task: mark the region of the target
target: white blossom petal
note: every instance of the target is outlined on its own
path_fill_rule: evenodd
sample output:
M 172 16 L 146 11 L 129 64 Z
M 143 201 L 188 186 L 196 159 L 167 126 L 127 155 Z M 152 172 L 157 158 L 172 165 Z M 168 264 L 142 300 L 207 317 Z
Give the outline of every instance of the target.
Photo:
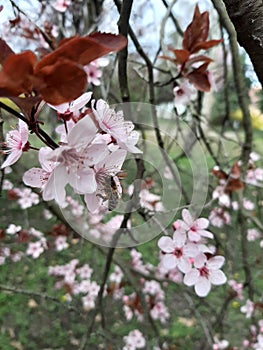
M 199 297 L 203 297 L 207 296 L 211 289 L 211 285 L 210 281 L 206 278 L 204 277 L 200 277 L 196 283 L 194 288 L 196 293 Z

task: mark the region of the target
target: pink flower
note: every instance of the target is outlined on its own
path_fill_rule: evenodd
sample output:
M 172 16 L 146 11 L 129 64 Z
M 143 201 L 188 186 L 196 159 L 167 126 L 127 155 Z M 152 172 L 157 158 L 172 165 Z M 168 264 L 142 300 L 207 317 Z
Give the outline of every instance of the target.
M 102 70 L 99 68 L 107 66 L 109 64 L 109 60 L 105 58 L 100 58 L 93 61 L 89 64 L 86 66 L 84 66 L 84 70 L 86 71 L 88 78 L 88 82 L 96 86 L 99 86 L 101 83 L 100 79 L 102 76 Z
M 250 241 L 255 241 L 258 237 L 259 239 L 261 235 L 259 231 L 255 228 L 250 228 L 252 229 L 248 229 L 247 232 L 247 240 Z
M 240 310 L 241 312 L 246 314 L 246 318 L 251 318 L 252 315 L 254 311 L 254 303 L 249 299 L 247 299 L 246 304 L 241 307 Z
M 206 218 L 201 218 L 194 220 L 191 214 L 188 209 L 183 209 L 182 214 L 183 222 L 182 220 L 178 220 L 178 221 L 180 225 L 180 229 L 183 229 L 187 231 L 189 240 L 194 242 L 198 242 L 201 238 L 202 237 L 213 238 L 213 234 L 205 229 L 209 226 L 209 220 L 205 219 Z
M 216 336 L 214 339 L 215 343 L 213 345 L 213 350 L 223 350 L 228 348 L 229 344 L 230 343 L 226 340 L 219 340 Z
M 180 271 L 185 273 L 191 270 L 191 264 L 189 260 L 190 255 L 192 257 L 198 254 L 198 250 L 196 246 L 190 243 L 186 244 L 186 234 L 181 232 L 176 231 L 173 236 L 173 239 L 169 237 L 165 236 L 161 237 L 158 243 L 159 248 L 161 249 L 164 254 L 161 258 L 161 265 L 170 270 L 178 267 Z
M 229 280 L 228 283 L 230 286 L 236 293 L 237 298 L 241 300 L 244 298 L 242 293 L 243 291 L 243 284 L 241 283 L 239 283 L 234 280 Z
M 135 330 L 129 332 L 129 334 L 123 338 L 125 343 L 125 348 L 124 346 L 123 350 L 134 350 L 144 348 L 146 344 L 146 341 L 143 335 L 139 330 L 135 329 Z
M 134 131 L 134 124 L 130 121 L 125 121 L 123 116 L 123 112 L 121 111 L 116 112 L 112 109 L 109 106 L 103 99 L 99 99 L 96 104 L 96 109 L 95 106 L 95 100 L 92 101 L 92 110 L 101 130 L 111 135 L 120 147 L 132 153 L 143 153 L 134 145 L 138 142 L 139 136 L 138 132 Z
M 44 249 L 42 244 L 39 240 L 38 242 L 30 242 L 28 245 L 28 247 L 26 253 L 27 255 L 31 255 L 34 259 L 38 258 L 44 251 Z
M 181 85 L 177 86 L 173 89 L 174 99 L 174 104 L 176 108 L 179 104 L 180 105 L 186 106 L 190 101 L 192 95 L 195 91 L 195 89 L 187 82 L 189 81 L 184 81 Z
M 224 263 L 225 259 L 221 256 L 215 256 L 208 260 L 206 256 L 202 253 L 195 257 L 194 262 L 194 268 L 187 272 L 184 278 L 184 283 L 188 286 L 194 286 L 195 292 L 199 297 L 203 297 L 207 296 L 211 289 L 211 284 L 216 285 L 220 285 L 226 283 L 226 277 L 224 273 L 220 269 Z
M 139 195 L 141 207 L 145 208 L 151 211 L 164 211 L 164 209 L 163 205 L 161 201 L 161 197 L 158 195 L 152 193 L 148 190 L 146 189 L 142 189 Z
M 61 251 L 68 248 L 69 246 L 69 244 L 67 242 L 67 237 L 63 236 L 62 237 L 61 235 L 56 238 L 54 244 L 55 242 L 55 247 L 57 251 Z
M 87 116 L 76 123 L 68 135 L 68 144 L 60 147 L 52 151 L 48 157 L 52 161 L 59 163 L 54 169 L 49 177 L 43 192 L 43 199 L 46 201 L 55 199 L 58 204 L 62 206 L 67 205 L 65 198 L 66 196 L 65 187 L 68 183 L 80 194 L 96 192 L 96 187 L 95 172 L 90 166 L 100 161 L 105 155 L 106 144 L 96 144 L 92 145 L 91 143 L 95 137 L 97 129 L 91 119 Z
M 225 211 L 224 208 L 213 208 L 211 212 L 210 211 L 209 219 L 212 225 L 216 227 L 221 227 L 226 224 L 226 225 L 230 224 L 231 220 L 231 217 L 228 212 Z
M 54 9 L 60 12 L 65 12 L 70 4 L 71 4 L 71 0 L 56 0 L 52 5 Z
M 1 167 L 1 169 L 5 168 L 5 167 L 13 165 L 21 156 L 23 152 L 23 151 L 27 151 L 29 149 L 28 138 L 28 127 L 26 123 L 21 120 L 19 120 L 18 126 L 18 130 L 13 130 L 8 132 L 6 136 L 6 143 L 9 150 L 5 151 L 4 152 L 4 153 L 9 154 L 7 158 L 4 162 Z

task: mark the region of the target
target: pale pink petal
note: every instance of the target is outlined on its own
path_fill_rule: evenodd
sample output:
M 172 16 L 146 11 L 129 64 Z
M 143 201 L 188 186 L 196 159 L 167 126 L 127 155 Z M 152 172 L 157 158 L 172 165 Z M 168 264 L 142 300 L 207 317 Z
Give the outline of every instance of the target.
M 209 279 L 212 284 L 216 285 L 220 285 L 226 283 L 227 279 L 224 273 L 220 270 L 215 270 L 217 271 L 212 271 L 211 270 Z
M 184 258 L 182 257 L 179 261 L 178 266 L 179 270 L 184 273 L 186 273 L 190 271 L 192 266 L 189 260 L 190 259 Z
M 212 239 L 214 238 L 214 236 L 210 231 L 204 230 L 198 230 L 198 232 L 201 236 L 206 237 Z
M 206 256 L 202 253 L 198 254 L 194 259 L 194 265 L 196 268 L 200 268 L 204 266 L 207 260 Z
M 209 280 L 207 278 L 203 277 L 199 277 L 198 281 L 195 283 L 195 287 L 194 288 L 196 293 L 199 297 L 203 297 L 207 296 L 211 289 L 211 284 Z
M 83 107 L 89 102 L 91 98 L 92 92 L 87 92 L 83 94 L 78 98 L 72 102 L 70 104 L 70 111 L 74 112 L 75 111 L 79 110 Z
M 221 268 L 225 261 L 225 258 L 222 256 L 217 256 L 213 257 L 207 261 L 207 266 L 209 269 L 216 270 Z
M 96 169 L 102 169 L 104 168 L 108 170 L 109 175 L 113 175 L 117 174 L 120 170 L 126 157 L 127 153 L 127 151 L 119 149 L 118 149 L 96 165 Z
M 85 194 L 84 199 L 88 210 L 92 213 L 96 212 L 99 207 L 100 207 L 101 201 L 100 197 L 97 196 L 95 192 L 90 194 Z
M 204 229 L 208 227 L 209 225 L 209 220 L 205 218 L 200 218 L 196 220 L 195 223 L 198 229 Z
M 182 217 L 186 224 L 188 224 L 190 227 L 193 223 L 193 219 L 191 213 L 188 211 L 190 210 L 184 209 L 182 211 Z
M 55 109 L 58 113 L 63 114 L 64 114 L 69 111 L 69 103 L 63 103 L 59 105 L 54 105 L 48 104 L 51 108 Z
M 1 167 L 1 169 L 5 168 L 5 167 L 13 165 L 21 156 L 22 154 L 22 150 L 20 149 L 16 149 L 12 150 L 10 154 L 8 156 L 4 162 Z
M 181 229 L 179 230 L 186 231 L 189 229 L 189 225 L 184 222 L 184 221 L 179 219 L 179 220 L 176 221 L 176 222 L 178 226 L 178 228 L 176 228 L 176 230 Z
M 82 194 L 95 192 L 97 188 L 97 183 L 95 177 L 95 173 L 93 169 L 89 168 L 80 168 L 77 173 L 77 174 L 73 172 L 69 174 L 69 177 L 68 177 L 70 185 L 78 192 Z
M 26 123 L 21 120 L 19 120 L 19 126 L 18 126 L 21 137 L 21 141 L 23 146 L 27 143 L 28 139 L 28 127 Z
M 184 255 L 188 257 L 194 258 L 195 257 L 199 254 L 200 250 L 199 252 L 199 244 L 198 246 L 195 244 L 191 243 L 187 243 L 184 248 L 183 251 L 184 249 Z
M 48 179 L 49 175 L 46 171 L 40 168 L 31 168 L 31 169 L 25 172 L 23 176 L 23 182 L 28 186 L 40 188 L 42 188 L 43 185 L 45 185 Z
M 42 147 L 39 151 L 38 157 L 39 159 L 39 163 L 40 163 L 42 168 L 47 172 L 51 172 L 54 168 L 57 163 L 48 159 L 48 156 L 52 153 L 52 149 L 51 149 L 48 147 Z
M 194 242 L 198 242 L 201 238 L 201 237 L 199 233 L 199 232 L 194 231 L 190 230 L 188 233 L 188 237 L 190 241 Z
M 51 174 L 49 178 L 45 188 L 43 191 L 43 198 L 46 202 L 50 200 L 55 199 L 57 203 L 61 206 L 65 206 L 65 200 L 66 194 L 65 187 L 68 182 L 67 179 L 67 175 L 65 167 L 62 165 L 58 165 Z
M 170 254 L 166 254 L 162 257 L 161 261 L 162 265 L 166 268 L 169 269 L 173 269 L 177 266 L 178 260 L 175 256 L 176 255 Z
M 139 139 L 139 135 L 137 131 L 132 131 L 128 137 L 124 140 L 120 139 L 117 139 L 117 142 L 121 148 L 125 149 L 132 153 L 142 153 L 142 151 L 138 149 L 135 145 L 138 141 Z
M 95 165 L 100 162 L 108 156 L 109 156 L 109 152 L 106 144 L 104 143 L 95 143 L 93 144 L 83 151 L 83 154 L 85 157 L 84 165 L 86 166 L 90 166 Z
M 175 231 L 173 237 L 174 245 L 178 248 L 179 248 L 183 247 L 186 241 L 186 234 L 181 232 Z
M 160 238 L 158 242 L 158 246 L 163 252 L 168 253 L 172 253 L 174 251 L 175 247 L 173 240 L 170 237 L 164 236 Z
M 85 117 L 78 121 L 75 125 L 70 132 L 68 136 L 68 143 L 75 148 L 85 147 L 94 139 L 97 129 L 97 128 L 94 123 L 90 117 L 91 116 L 85 116 Z
M 183 282 L 185 285 L 190 286 L 194 285 L 197 282 L 200 275 L 197 269 L 193 269 L 191 270 L 185 274 Z

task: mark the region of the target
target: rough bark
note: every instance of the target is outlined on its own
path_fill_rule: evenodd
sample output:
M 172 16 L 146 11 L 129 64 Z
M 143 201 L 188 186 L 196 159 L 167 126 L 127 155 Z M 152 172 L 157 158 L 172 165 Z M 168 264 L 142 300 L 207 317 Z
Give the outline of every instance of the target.
M 263 0 L 223 0 L 227 10 L 229 16 L 235 27 L 237 34 L 237 38 L 239 43 L 247 52 L 251 60 L 259 80 L 263 86 Z

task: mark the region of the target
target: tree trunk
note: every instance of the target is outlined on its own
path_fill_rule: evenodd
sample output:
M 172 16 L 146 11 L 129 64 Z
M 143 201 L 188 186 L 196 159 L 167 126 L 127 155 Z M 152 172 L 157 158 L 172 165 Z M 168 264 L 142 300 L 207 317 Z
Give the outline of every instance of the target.
M 262 0 L 223 0 L 225 4 L 228 14 L 235 27 L 237 34 L 237 38 L 239 43 L 246 51 L 250 57 L 256 73 L 261 84 L 263 87 L 263 4 Z

